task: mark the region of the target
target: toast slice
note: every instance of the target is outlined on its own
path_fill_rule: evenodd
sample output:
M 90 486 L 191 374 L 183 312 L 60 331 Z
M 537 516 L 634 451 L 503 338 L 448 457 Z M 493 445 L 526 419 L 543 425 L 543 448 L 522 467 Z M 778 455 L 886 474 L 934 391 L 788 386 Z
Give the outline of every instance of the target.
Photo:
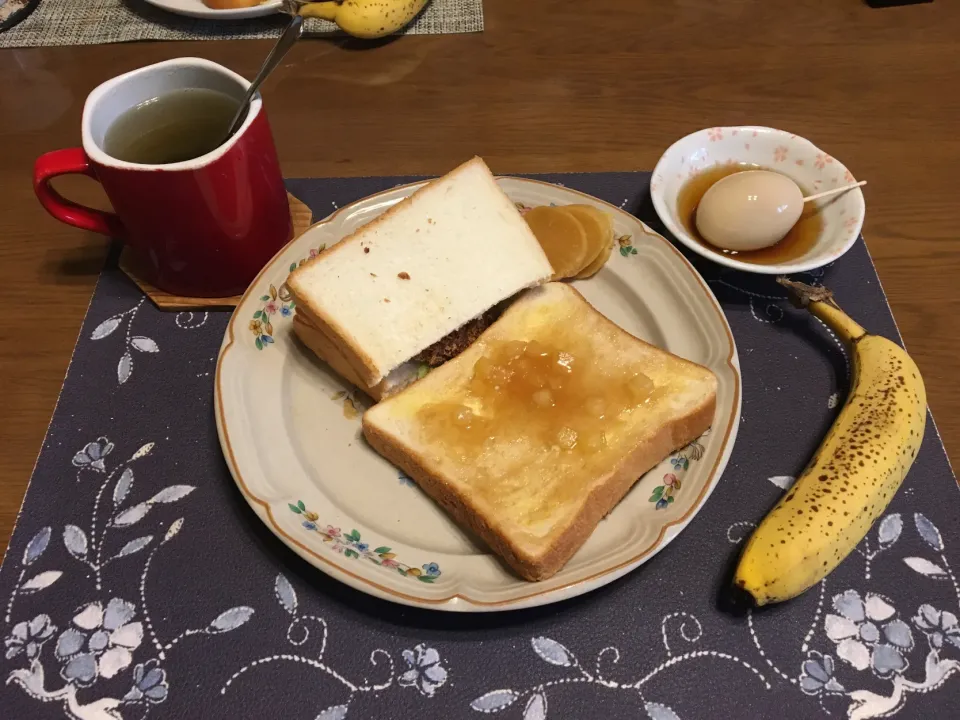
M 310 320 L 304 313 L 295 313 L 292 325 L 295 333 L 302 343 L 343 378 L 377 401 L 397 392 L 407 385 L 417 380 L 419 367 L 416 363 L 405 363 L 399 366 L 373 387 L 365 385 L 342 354 L 335 343 L 328 338 Z
M 531 581 L 553 576 L 587 539 L 601 519 L 612 510 L 642 474 L 707 430 L 714 417 L 717 381 L 712 371 L 638 340 L 595 310 L 574 288 L 562 283 L 550 283 L 527 291 L 469 348 L 419 381 L 371 408 L 363 416 L 363 433 L 374 449 L 409 475 L 460 524 L 478 534 L 517 574 Z
M 286 282 L 298 306 L 335 346 L 365 387 L 374 387 L 395 368 L 507 298 L 552 276 L 552 269 L 535 236 L 481 159 L 475 158 L 429 184 L 294 271 Z

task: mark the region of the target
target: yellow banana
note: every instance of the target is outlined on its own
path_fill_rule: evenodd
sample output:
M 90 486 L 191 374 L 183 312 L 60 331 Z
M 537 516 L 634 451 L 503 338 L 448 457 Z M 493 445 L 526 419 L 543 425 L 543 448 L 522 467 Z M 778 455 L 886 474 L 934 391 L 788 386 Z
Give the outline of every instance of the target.
M 781 283 L 795 293 L 799 305 L 821 319 L 852 350 L 852 387 L 843 409 L 802 475 L 756 529 L 744 549 L 735 573 L 734 584 L 751 595 L 757 605 L 780 602 L 797 596 L 827 576 L 856 546 L 888 505 L 914 461 L 924 433 L 927 406 L 925 388 L 916 364 L 901 347 L 886 338 L 869 334 L 841 310 L 828 290 L 781 279 Z
M 371 39 L 379 38 L 395 33 L 410 23 L 430 0 L 351 0 L 315 2 L 302 2 L 298 1 L 298 13 L 304 17 L 314 17 L 333 21 L 345 32 L 358 38 Z

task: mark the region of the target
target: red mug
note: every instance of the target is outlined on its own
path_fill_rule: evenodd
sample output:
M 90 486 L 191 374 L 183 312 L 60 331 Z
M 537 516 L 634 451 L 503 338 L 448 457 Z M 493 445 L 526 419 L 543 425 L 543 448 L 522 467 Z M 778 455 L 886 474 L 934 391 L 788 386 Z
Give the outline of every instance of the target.
M 119 238 L 134 251 L 148 281 L 166 292 L 183 296 L 218 297 L 240 294 L 268 260 L 291 239 L 293 231 L 287 196 L 268 120 L 259 94 L 254 97 L 242 127 L 222 146 L 193 160 L 163 165 L 136 164 L 113 158 L 102 149 L 106 131 L 123 112 L 147 100 L 182 88 L 203 88 L 221 91 L 240 99 L 250 85 L 244 78 L 213 62 L 195 58 L 181 58 L 145 67 L 117 77 L 96 88 L 85 101 L 82 122 L 82 147 L 55 151 L 42 155 L 35 164 L 34 189 L 42 205 L 56 219 L 79 228 Z M 67 174 L 84 174 L 97 180 L 103 187 L 115 212 L 103 212 L 68 201 L 51 187 L 52 178 Z

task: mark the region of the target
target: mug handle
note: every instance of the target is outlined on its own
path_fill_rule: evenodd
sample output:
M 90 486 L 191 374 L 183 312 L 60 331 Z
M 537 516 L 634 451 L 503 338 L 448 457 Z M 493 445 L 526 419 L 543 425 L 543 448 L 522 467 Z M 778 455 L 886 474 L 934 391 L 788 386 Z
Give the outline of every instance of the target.
M 101 211 L 75 203 L 61 196 L 51 185 L 51 180 L 58 176 L 69 174 L 82 174 L 97 180 L 96 175 L 83 149 L 79 148 L 71 148 L 48 152 L 37 159 L 34 170 L 34 190 L 42 206 L 55 218 L 67 224 L 82 229 L 114 237 L 123 237 L 125 230 L 120 218 L 114 213 Z

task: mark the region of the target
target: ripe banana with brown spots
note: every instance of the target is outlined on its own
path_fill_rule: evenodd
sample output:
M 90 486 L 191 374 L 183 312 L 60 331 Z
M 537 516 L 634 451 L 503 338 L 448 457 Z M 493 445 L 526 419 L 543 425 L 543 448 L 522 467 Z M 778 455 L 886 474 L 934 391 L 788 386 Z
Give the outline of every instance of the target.
M 305 17 L 315 17 L 335 22 L 344 32 L 356 37 L 366 39 L 376 39 L 395 33 L 410 23 L 430 0 L 351 0 L 315 2 L 294 1 L 297 6 L 296 12 Z
M 924 434 L 927 410 L 925 388 L 916 364 L 900 346 L 886 338 L 869 334 L 838 307 L 829 290 L 781 279 L 780 283 L 791 290 L 798 305 L 804 307 L 830 327 L 852 352 L 851 390 L 843 408 L 805 471 L 755 530 L 743 551 L 734 578 L 735 585 L 750 594 L 757 605 L 781 602 L 797 596 L 823 579 L 856 547 L 888 505 L 914 461 Z

